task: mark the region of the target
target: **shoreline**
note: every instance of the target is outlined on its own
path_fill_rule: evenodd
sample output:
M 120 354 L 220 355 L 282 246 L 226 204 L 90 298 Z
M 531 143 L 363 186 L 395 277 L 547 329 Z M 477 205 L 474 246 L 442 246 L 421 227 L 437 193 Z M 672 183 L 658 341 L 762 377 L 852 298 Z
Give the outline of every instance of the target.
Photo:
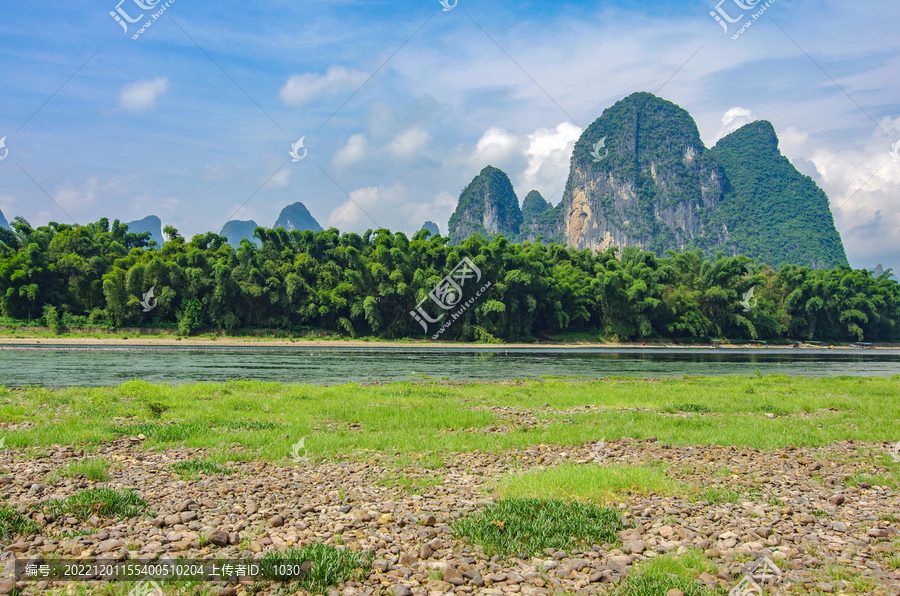
M 633 342 L 620 343 L 576 342 L 514 343 L 491 344 L 422 340 L 384 341 L 286 338 L 197 337 L 187 338 L 163 337 L 146 335 L 130 336 L 125 338 L 119 337 L 4 337 L 0 336 L 0 347 L 58 346 L 175 347 L 275 347 L 347 349 L 377 349 L 416 348 L 456 350 L 463 349 L 473 349 L 493 351 L 508 349 L 537 349 L 574 350 L 578 349 L 641 350 L 689 349 L 704 350 L 716 349 L 791 350 L 810 350 L 899 351 L 900 346 L 874 346 L 868 349 L 852 348 L 842 345 L 817 347 L 795 348 L 791 345 L 774 345 L 762 346 L 750 344 L 725 344 L 715 348 L 708 344 L 644 344 Z

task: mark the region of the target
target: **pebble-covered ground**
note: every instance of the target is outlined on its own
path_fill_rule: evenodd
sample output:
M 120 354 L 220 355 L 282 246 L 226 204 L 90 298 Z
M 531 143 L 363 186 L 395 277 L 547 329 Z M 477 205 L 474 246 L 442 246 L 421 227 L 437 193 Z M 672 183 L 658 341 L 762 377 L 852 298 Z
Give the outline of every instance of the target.
M 185 558 L 249 556 L 317 541 L 374 553 L 374 567 L 365 579 L 335 586 L 330 594 L 356 595 L 512 594 L 605 593 L 648 558 L 695 549 L 705 552 L 719 572 L 700 575 L 699 581 L 728 590 L 740 579 L 742 565 L 764 553 L 784 572 L 779 588 L 783 594 L 900 594 L 900 501 L 897 490 L 859 481 L 859 474 L 878 474 L 875 454 L 889 454 L 889 446 L 844 442 L 821 448 L 786 448 L 769 451 L 716 446 L 669 446 L 650 439 L 639 441 L 624 439 L 572 448 L 540 444 L 506 453 L 462 453 L 445 455 L 441 467 L 418 465 L 399 467 L 395 457 L 381 453 L 359 453 L 350 461 L 250 461 L 223 463 L 233 474 L 202 474 L 186 479 L 172 470 L 173 463 L 201 458 L 208 454 L 198 449 L 146 450 L 140 438 L 126 437 L 99 447 L 91 456 L 111 461 L 109 487 L 134 489 L 147 501 L 154 516 L 121 520 L 51 518 L 35 513 L 43 500 L 64 498 L 95 484 L 83 478 L 48 477 L 85 456 L 71 447 L 51 447 L 35 452 L 0 450 L 0 495 L 43 526 L 40 534 L 2 543 L 4 565 L 14 558 L 113 556 L 121 558 L 170 554 Z M 625 524 L 617 543 L 597 545 L 583 551 L 551 552 L 530 560 L 485 556 L 481 549 L 454 538 L 449 524 L 493 501 L 492 482 L 508 473 L 553 466 L 563 462 L 586 465 L 666 463 L 668 476 L 694 488 L 674 496 L 630 495 L 618 504 Z M 42 594 L 55 587 L 46 583 L 0 581 L 0 593 Z M 249 594 L 249 584 L 215 586 L 210 594 Z M 279 584 L 268 584 L 260 594 L 279 594 Z M 703 494 L 737 495 L 723 500 L 703 498 Z

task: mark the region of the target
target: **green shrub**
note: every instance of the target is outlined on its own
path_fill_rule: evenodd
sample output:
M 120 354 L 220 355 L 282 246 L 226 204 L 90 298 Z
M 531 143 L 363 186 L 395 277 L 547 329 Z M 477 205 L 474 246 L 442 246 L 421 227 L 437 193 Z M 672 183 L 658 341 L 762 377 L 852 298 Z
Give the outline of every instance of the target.
M 179 334 L 183 336 L 189 336 L 195 331 L 203 326 L 204 316 L 202 304 L 200 300 L 196 298 L 192 298 L 184 301 L 182 305 L 183 309 L 178 318 L 178 326 Z
M 56 307 L 49 305 L 45 305 L 43 309 L 44 319 L 46 326 L 50 328 L 52 332 L 59 334 L 61 331 L 61 327 L 58 313 Z

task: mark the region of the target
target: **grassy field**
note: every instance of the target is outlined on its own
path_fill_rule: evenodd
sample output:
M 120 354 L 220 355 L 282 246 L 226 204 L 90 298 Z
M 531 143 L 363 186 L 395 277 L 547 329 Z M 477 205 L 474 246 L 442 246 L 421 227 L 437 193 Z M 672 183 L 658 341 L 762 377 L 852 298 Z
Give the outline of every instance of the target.
M 655 380 L 609 379 L 602 381 L 553 380 L 528 382 L 454 384 L 428 381 L 371 385 L 312 386 L 240 381 L 218 384 L 158 385 L 136 381 L 109 388 L 0 389 L 0 421 L 15 427 L 0 429 L 0 441 L 13 448 L 35 448 L 55 444 L 91 446 L 123 436 L 145 435 L 149 447 L 185 446 L 213 449 L 211 465 L 250 458 L 277 460 L 291 457 L 292 446 L 305 436 L 302 453 L 310 457 L 346 456 L 364 449 L 402 454 L 441 453 L 456 451 L 498 451 L 538 444 L 578 445 L 602 439 L 657 437 L 660 442 L 678 445 L 735 445 L 766 449 L 790 445 L 815 447 L 846 439 L 870 442 L 900 441 L 898 425 L 900 378 L 798 378 L 772 376 Z
M 384 480 L 416 492 L 443 481 L 440 471 L 456 452 L 497 452 L 537 445 L 577 446 L 593 441 L 655 437 L 659 443 L 674 445 L 725 445 L 771 449 L 787 446 L 818 447 L 845 440 L 893 444 L 900 440 L 900 378 L 796 378 L 784 376 L 637 380 L 617 377 L 596 382 L 572 379 L 493 383 L 410 382 L 368 385 L 314 386 L 238 381 L 221 384 L 159 385 L 136 381 L 109 388 L 0 389 L 0 448 L 15 448 L 39 459 L 49 445 L 69 445 L 86 450 L 82 460 L 61 467 L 53 474 L 103 483 L 116 465 L 94 452 L 94 446 L 125 436 L 143 435 L 142 448 L 202 447 L 209 450 L 197 458 L 177 462 L 170 467 L 182 480 L 237 473 L 241 461 L 260 459 L 288 463 L 293 459 L 328 460 L 366 460 L 373 450 L 386 454 L 399 473 Z M 579 465 L 571 462 L 497 476 L 490 485 L 498 503 L 454 524 L 454 535 L 501 556 L 538 554 L 548 547 L 568 549 L 581 544 L 615 543 L 623 521 L 613 503 L 635 495 L 690 495 L 693 501 L 706 504 L 735 503 L 746 494 L 734 490 L 683 482 L 665 460 L 640 464 Z M 695 580 L 702 572 L 716 573 L 717 565 L 700 549 L 642 561 L 609 594 L 616 596 L 655 596 L 677 587 L 688 596 L 723 596 L 725 590 L 704 587 Z M 98 512 L 118 520 L 141 514 L 149 504 L 130 492 L 96 485 L 43 508 L 42 512 L 84 519 Z M 317 560 L 322 573 L 308 578 L 307 589 L 318 591 L 367 567 L 342 549 L 313 545 L 287 555 Z M 860 446 L 864 460 L 874 457 L 879 469 L 846 478 L 848 487 L 864 483 L 896 488 L 900 482 L 900 463 L 892 462 L 887 447 Z M 0 509 L 0 538 L 34 533 L 39 530 L 10 503 Z M 108 585 L 92 593 L 80 585 L 74 593 L 124 594 L 121 586 Z M 708 472 L 716 478 L 731 477 L 730 464 Z

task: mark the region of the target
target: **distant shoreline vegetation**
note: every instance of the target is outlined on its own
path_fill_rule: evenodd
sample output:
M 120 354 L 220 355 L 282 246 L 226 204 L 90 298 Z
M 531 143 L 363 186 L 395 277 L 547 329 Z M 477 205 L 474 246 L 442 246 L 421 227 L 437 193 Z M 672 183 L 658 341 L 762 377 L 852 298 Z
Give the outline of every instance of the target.
M 263 328 L 290 331 L 317 329 L 347 337 L 424 338 L 421 325 L 409 314 L 464 256 L 473 260 L 491 289 L 448 330 L 444 339 L 460 341 L 523 341 L 565 335 L 617 341 L 727 337 L 732 339 L 892 342 L 900 340 L 900 286 L 889 270 L 877 278 L 869 271 L 840 266 L 826 271 L 788 265 L 776 271 L 742 256 L 706 258 L 700 252 L 674 253 L 661 258 L 634 246 L 597 253 L 551 244 L 512 244 L 500 235 L 488 241 L 477 235 L 453 246 L 447 238 L 422 230 L 411 237 L 381 229 L 364 234 L 256 228 L 260 248 L 248 240 L 233 248 L 223 237 L 211 232 L 186 240 L 170 225 L 164 230 L 168 240 L 161 249 L 146 233 L 130 233 L 124 225 L 105 219 L 83 226 L 52 223 L 34 229 L 23 218 L 14 218 L 11 230 L 0 228 L 0 318 L 39 322 L 53 329 L 88 327 L 176 327 L 182 336 L 203 329 Z M 140 302 L 154 287 L 153 309 L 145 313 Z

